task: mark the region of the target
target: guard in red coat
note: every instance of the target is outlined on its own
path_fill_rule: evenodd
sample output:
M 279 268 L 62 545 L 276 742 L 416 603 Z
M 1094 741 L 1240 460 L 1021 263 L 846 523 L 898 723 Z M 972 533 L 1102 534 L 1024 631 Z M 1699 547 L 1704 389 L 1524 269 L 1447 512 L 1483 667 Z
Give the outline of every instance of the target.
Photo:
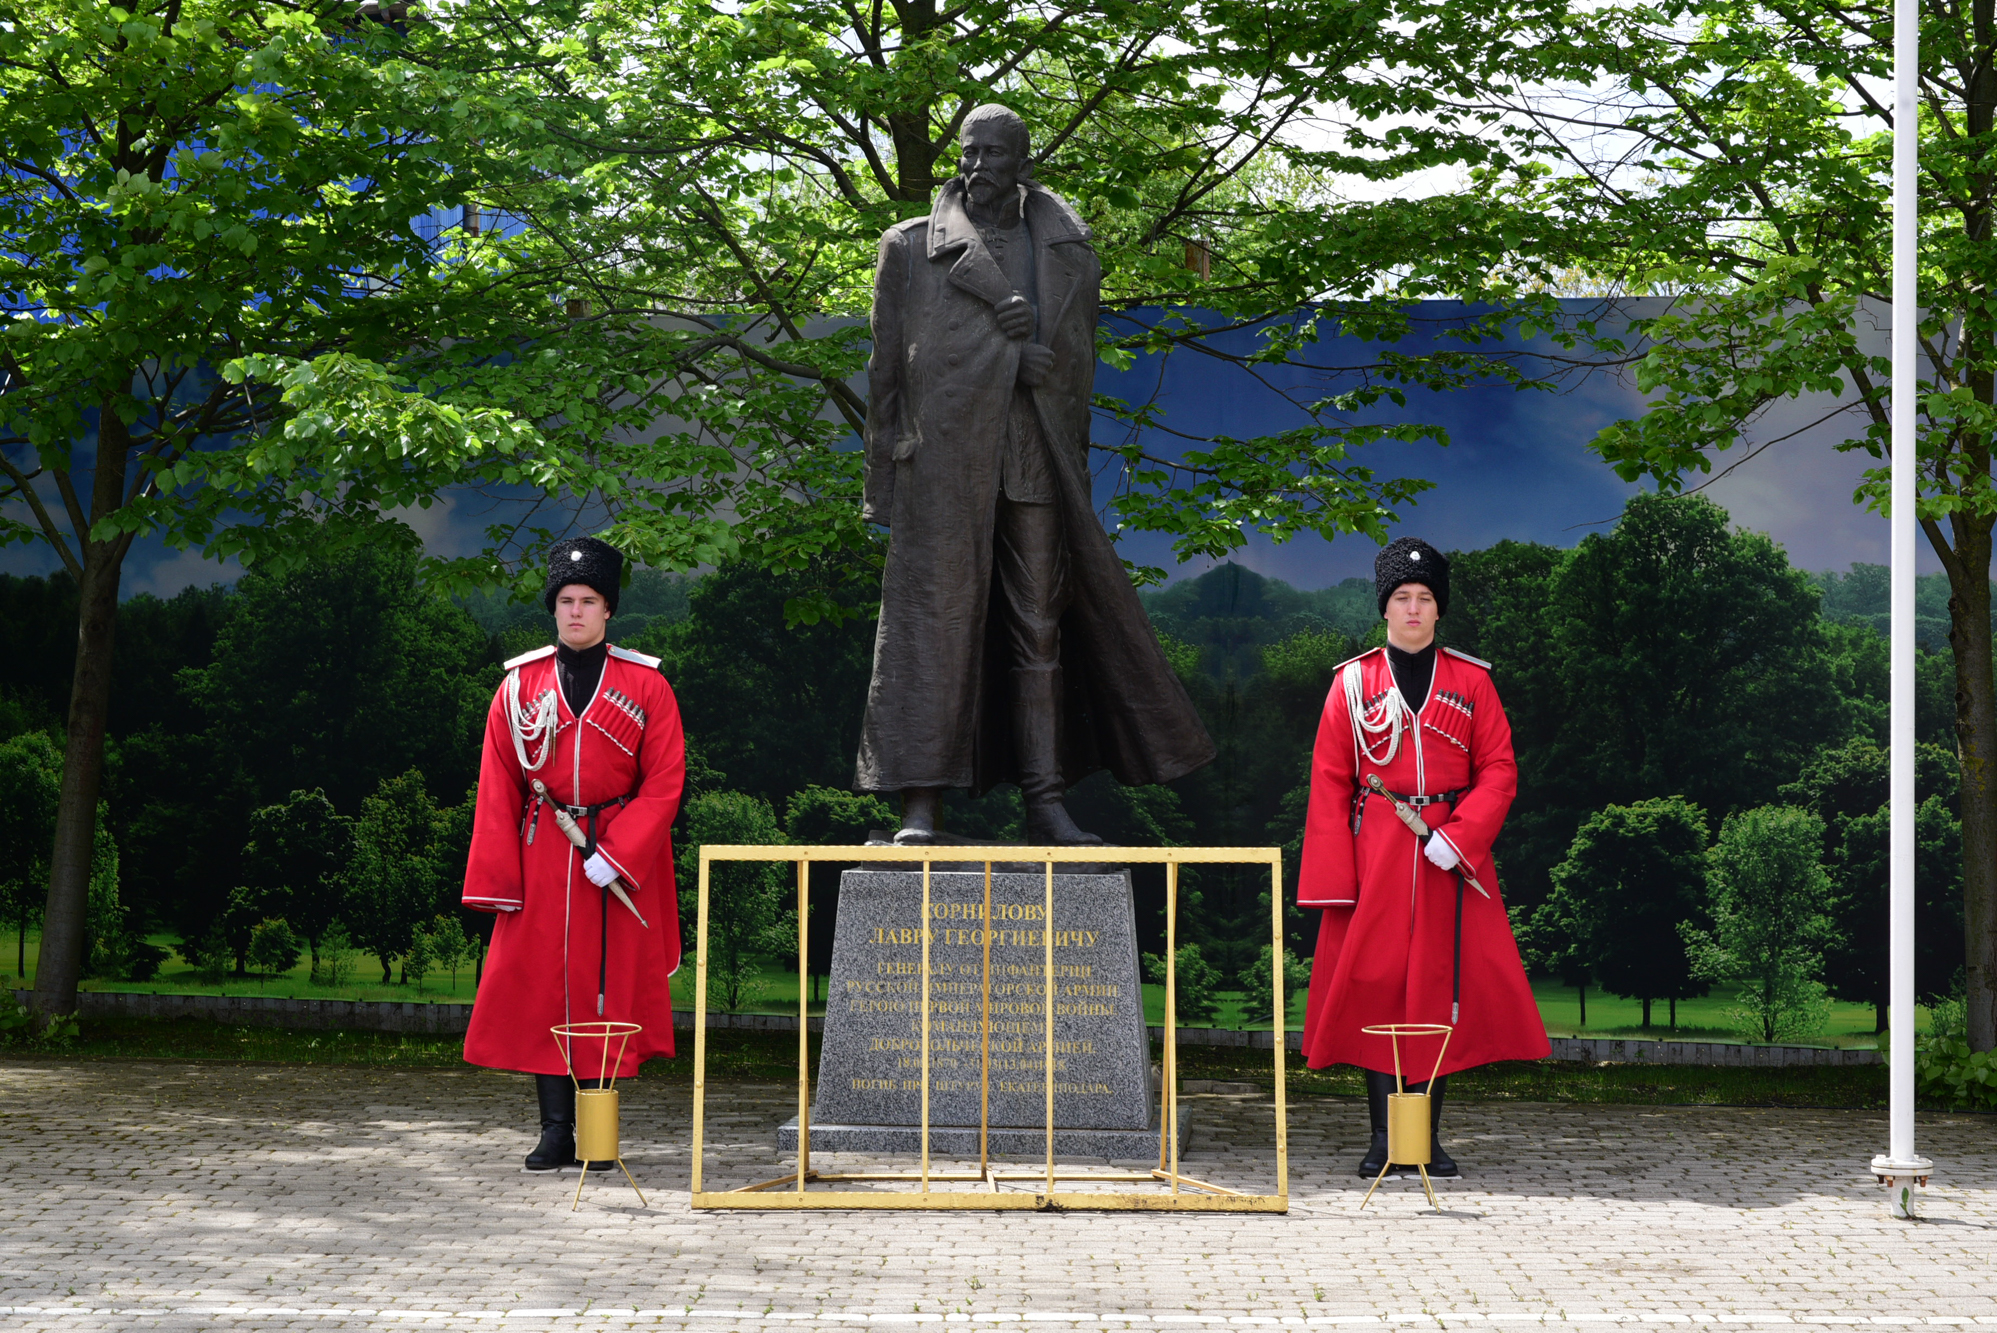
M 629 1077 L 646 1058 L 674 1054 L 670 977 L 680 964 L 681 944 L 670 832 L 685 784 L 684 741 L 675 698 L 655 658 L 607 643 L 607 624 L 617 604 L 623 558 L 616 549 L 592 537 L 555 545 L 543 600 L 555 617 L 559 643 L 512 659 L 488 715 L 463 904 L 498 914 L 464 1048 L 469 1063 L 535 1074 L 542 1133 L 525 1169 L 549 1171 L 575 1167 L 573 1071 L 586 1087 L 595 1085 L 606 1051 L 600 1042 L 579 1040 L 566 1052 L 549 1030 L 556 1024 L 608 1020 L 642 1024 L 613 1072 Z M 586 845 L 578 849 L 554 818 L 558 808 L 582 831 Z
M 1340 665 L 1318 729 L 1299 883 L 1299 907 L 1322 909 L 1303 1038 L 1303 1052 L 1311 1068 L 1348 1063 L 1365 1070 L 1372 1141 L 1357 1174 L 1375 1178 L 1387 1163 L 1387 1095 L 1396 1089 L 1391 1039 L 1362 1033 L 1362 1027 L 1396 1023 L 1455 1024 L 1438 1075 L 1498 1060 L 1544 1058 L 1551 1049 L 1502 904 L 1491 850 L 1518 787 L 1511 731 L 1485 662 L 1435 644 L 1436 624 L 1448 605 L 1448 563 L 1441 553 L 1418 538 L 1400 538 L 1376 559 L 1376 591 L 1389 642 Z M 1401 1063 L 1410 1091 L 1421 1091 L 1440 1049 L 1441 1038 L 1400 1039 Z M 1438 1076 L 1429 1091 L 1433 1119 L 1431 1177 L 1461 1174 L 1438 1140 L 1446 1078 Z M 1417 817 L 1427 832 L 1418 837 L 1400 812 Z

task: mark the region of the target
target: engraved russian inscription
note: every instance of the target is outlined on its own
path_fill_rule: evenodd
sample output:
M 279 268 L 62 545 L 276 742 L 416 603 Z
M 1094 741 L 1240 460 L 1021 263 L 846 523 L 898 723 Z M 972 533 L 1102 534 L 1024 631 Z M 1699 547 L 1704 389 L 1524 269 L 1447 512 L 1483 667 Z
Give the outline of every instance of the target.
M 914 1125 L 920 1119 L 926 996 L 931 1125 L 975 1127 L 987 1070 L 991 1126 L 1044 1126 L 1047 1082 L 1052 1079 L 1057 1126 L 1081 1129 L 1140 1129 L 1148 1125 L 1147 1054 L 1128 875 L 1058 876 L 1053 921 L 1047 919 L 1045 877 L 1025 874 L 994 874 L 988 914 L 982 873 L 933 873 L 925 931 L 920 872 L 852 871 L 843 879 L 831 989 L 813 1118 L 820 1123 Z M 1054 1030 L 1051 1053 L 1046 1039 L 1050 1003 Z

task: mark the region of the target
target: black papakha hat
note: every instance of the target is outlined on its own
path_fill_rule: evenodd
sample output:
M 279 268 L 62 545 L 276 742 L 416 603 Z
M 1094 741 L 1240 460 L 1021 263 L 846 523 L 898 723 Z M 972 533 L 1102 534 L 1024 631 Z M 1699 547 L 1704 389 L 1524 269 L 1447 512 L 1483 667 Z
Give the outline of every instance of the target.
M 553 613 L 558 593 L 565 585 L 582 584 L 603 594 L 610 613 L 614 615 L 618 604 L 623 557 L 615 547 L 595 537 L 580 537 L 559 542 L 550 551 L 547 581 L 544 591 L 544 604 L 549 614 Z
M 1425 584 L 1435 596 L 1439 615 L 1446 614 L 1449 601 L 1449 566 L 1446 557 L 1426 541 L 1413 537 L 1402 537 L 1393 541 L 1380 552 L 1375 561 L 1375 580 L 1378 609 L 1383 616 L 1388 599 L 1399 586 L 1411 582 Z

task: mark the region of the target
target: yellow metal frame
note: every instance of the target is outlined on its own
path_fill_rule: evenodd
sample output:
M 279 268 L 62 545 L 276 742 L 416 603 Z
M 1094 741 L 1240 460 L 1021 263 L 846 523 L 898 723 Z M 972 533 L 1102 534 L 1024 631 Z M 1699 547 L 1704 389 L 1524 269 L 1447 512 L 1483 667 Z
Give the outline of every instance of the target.
M 1287 1212 L 1288 1201 L 1281 852 L 1273 848 L 782 846 L 703 846 L 700 855 L 695 993 L 692 1207 L 696 1209 L 931 1209 Z M 808 1020 L 809 865 L 813 863 L 920 863 L 923 881 L 920 1169 L 915 1172 L 820 1173 L 810 1168 Z M 1159 1164 L 1153 1171 L 1059 1172 L 1054 1161 L 1054 1094 L 1053 913 L 1056 864 L 1165 864 L 1167 880 L 1165 1022 Z M 989 1158 L 990 930 L 985 931 L 981 1011 L 982 1047 L 978 1173 L 931 1171 L 929 1122 L 931 875 L 938 864 L 983 863 L 986 917 L 989 921 L 993 863 L 1039 862 L 1045 866 L 1047 928 L 1043 929 L 1047 1144 L 1044 1171 L 995 1172 Z M 1179 866 L 1187 864 L 1264 864 L 1271 872 L 1273 1058 L 1277 1194 L 1249 1194 L 1185 1176 L 1180 1172 L 1176 1043 L 1176 930 Z M 799 999 L 797 1169 L 773 1179 L 722 1191 L 704 1189 L 704 1113 L 706 1066 L 709 893 L 713 862 L 794 862 L 797 867 Z M 1059 1191 L 1058 1181 L 1147 1183 L 1169 1187 L 1159 1193 Z M 918 1190 L 807 1189 L 808 1183 L 919 1182 Z M 1037 1181 L 1038 1191 L 1002 1188 L 1006 1182 Z M 936 1184 L 974 1187 L 934 1190 Z

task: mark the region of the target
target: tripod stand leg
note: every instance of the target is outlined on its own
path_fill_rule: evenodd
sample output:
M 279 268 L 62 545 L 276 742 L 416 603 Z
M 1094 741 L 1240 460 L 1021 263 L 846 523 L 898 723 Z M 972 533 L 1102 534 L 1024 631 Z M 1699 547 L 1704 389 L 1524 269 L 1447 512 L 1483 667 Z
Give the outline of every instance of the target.
M 1391 1170 L 1393 1165 L 1391 1161 L 1383 1165 L 1381 1172 L 1369 1188 L 1361 1203 L 1362 1210 L 1380 1183 Z
M 640 1199 L 641 1205 L 648 1208 L 649 1205 L 628 1169 L 622 1161 L 621 1156 L 616 1159 L 618 1167 L 625 1173 L 629 1183 Z
M 572 1213 L 579 1205 L 579 1199 L 588 1171 L 588 1162 L 584 1161 L 581 1168 L 576 1193 L 572 1202 Z
M 1440 1213 L 1440 1207 L 1425 1165 L 1417 1164 L 1424 1188 L 1432 1208 Z

